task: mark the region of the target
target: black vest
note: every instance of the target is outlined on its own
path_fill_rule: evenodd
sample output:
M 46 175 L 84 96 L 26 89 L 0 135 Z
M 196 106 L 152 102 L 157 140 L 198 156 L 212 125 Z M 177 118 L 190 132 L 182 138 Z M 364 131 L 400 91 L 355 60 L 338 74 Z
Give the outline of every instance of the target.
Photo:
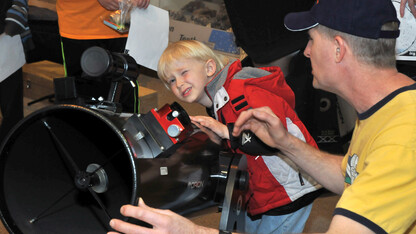
M 308 11 L 313 5 L 316 0 L 261 0 L 257 1 L 249 0 L 224 0 L 225 5 L 236 39 L 236 44 L 242 48 L 255 63 L 268 63 L 285 56 L 305 46 L 308 39 L 306 32 L 292 32 L 286 29 L 284 25 L 284 16 L 291 12 Z

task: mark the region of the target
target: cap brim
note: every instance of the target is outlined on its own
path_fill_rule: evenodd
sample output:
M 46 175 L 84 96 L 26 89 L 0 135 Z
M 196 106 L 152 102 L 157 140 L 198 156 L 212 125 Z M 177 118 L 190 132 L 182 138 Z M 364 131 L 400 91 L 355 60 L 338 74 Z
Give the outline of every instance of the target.
M 318 25 L 319 23 L 315 20 L 310 11 L 306 11 L 304 12 L 300 12 L 290 13 L 285 16 L 284 21 L 285 26 L 288 30 L 293 31 L 302 31 L 307 30 L 314 27 Z

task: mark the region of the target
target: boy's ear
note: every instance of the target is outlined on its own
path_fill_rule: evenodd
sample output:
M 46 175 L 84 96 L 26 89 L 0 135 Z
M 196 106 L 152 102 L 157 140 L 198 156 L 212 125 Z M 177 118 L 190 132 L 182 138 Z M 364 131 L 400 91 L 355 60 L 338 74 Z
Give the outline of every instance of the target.
M 214 75 L 216 71 L 216 63 L 213 59 L 209 59 L 206 63 L 206 72 L 208 77 L 210 77 Z

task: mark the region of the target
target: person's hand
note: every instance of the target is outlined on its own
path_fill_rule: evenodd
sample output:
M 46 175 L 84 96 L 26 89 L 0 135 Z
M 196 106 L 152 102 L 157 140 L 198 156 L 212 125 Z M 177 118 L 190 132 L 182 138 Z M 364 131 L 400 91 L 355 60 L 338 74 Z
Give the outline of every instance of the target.
M 119 9 L 119 1 L 117 0 L 98 0 L 99 3 L 106 9 L 110 11 L 114 11 Z
M 137 6 L 135 7 L 146 9 L 149 5 L 150 0 L 132 0 L 133 6 Z
M 189 220 L 169 210 L 164 210 L 152 208 L 146 205 L 140 197 L 138 206 L 126 205 L 121 207 L 120 211 L 123 216 L 130 217 L 141 220 L 152 225 L 154 228 L 149 228 L 125 222 L 118 219 L 112 219 L 110 222 L 110 226 L 115 230 L 119 232 L 126 233 L 144 234 L 171 233 L 183 234 L 188 233 L 214 234 L 214 233 L 218 234 L 218 230 L 208 228 L 197 225 Z M 115 234 L 118 232 L 108 232 L 108 234 Z
M 218 121 L 211 117 L 205 116 L 190 116 L 191 122 L 208 135 L 212 141 L 218 144 L 221 142 L 221 139 L 229 139 L 229 134 L 227 126 Z
M 232 134 L 236 137 L 240 135 L 242 131 L 246 130 L 250 130 L 267 145 L 274 148 L 281 149 L 285 147 L 285 141 L 290 135 L 285 128 L 280 120 L 273 112 L 269 107 L 262 107 L 254 109 L 250 109 L 241 113 L 238 118 L 234 124 L 234 128 Z
M 409 8 L 414 17 L 416 18 L 416 6 L 415 8 L 416 1 L 414 0 L 401 0 L 400 9 L 400 16 L 403 17 L 405 12 L 406 3 L 408 3 Z

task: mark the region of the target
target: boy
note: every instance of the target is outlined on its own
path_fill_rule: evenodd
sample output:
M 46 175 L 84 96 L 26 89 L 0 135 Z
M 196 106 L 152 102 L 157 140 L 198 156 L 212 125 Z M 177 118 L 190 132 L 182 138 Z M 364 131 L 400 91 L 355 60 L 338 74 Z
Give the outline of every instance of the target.
M 247 209 L 249 214 L 246 219 L 246 233 L 291 233 L 302 232 L 305 223 L 310 213 L 312 202 L 321 192 L 319 184 L 296 167 L 294 163 L 284 156 L 271 155 L 267 156 L 258 155 L 259 153 L 266 154 L 271 151 L 261 145 L 241 144 L 236 141 L 229 132 L 232 128 L 232 124 L 241 112 L 250 108 L 269 106 L 285 125 L 289 132 L 316 148 L 315 142 L 294 112 L 295 99 L 292 91 L 286 83 L 279 67 L 255 68 L 248 67 L 242 68 L 240 60 L 230 60 L 224 56 L 215 53 L 208 47 L 202 43 L 194 40 L 184 40 L 169 45 L 161 56 L 158 66 L 158 76 L 174 94 L 178 98 L 182 101 L 190 103 L 198 103 L 206 107 L 216 119 L 200 116 L 190 118 L 198 127 L 204 130 L 211 130 L 220 138 L 229 140 L 228 143 L 231 148 L 237 148 L 236 152 L 244 152 L 247 156 L 248 171 L 250 176 L 249 189 L 247 196 L 248 205 Z

